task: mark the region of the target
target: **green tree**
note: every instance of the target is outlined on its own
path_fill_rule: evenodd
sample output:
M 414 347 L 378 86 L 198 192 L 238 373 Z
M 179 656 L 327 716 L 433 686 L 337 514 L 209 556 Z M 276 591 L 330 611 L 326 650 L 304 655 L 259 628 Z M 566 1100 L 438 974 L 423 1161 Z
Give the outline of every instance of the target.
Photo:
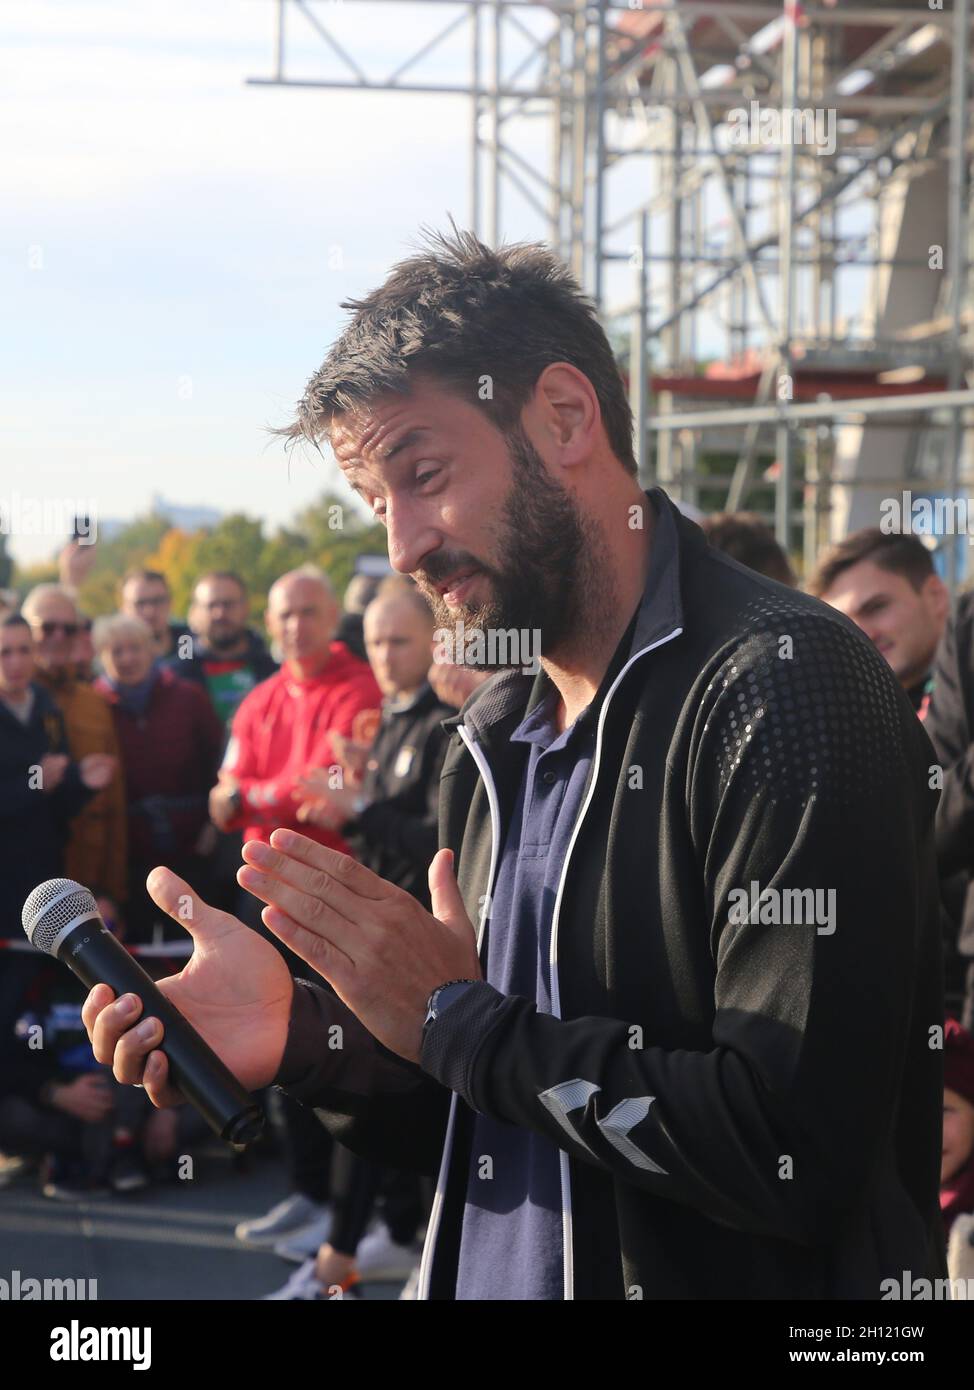
M 356 558 L 363 553 L 387 554 L 386 529 L 379 523 L 368 523 L 350 506 L 332 493 L 326 493 L 318 502 L 303 510 L 294 521 L 299 533 L 307 537 L 311 559 L 327 572 L 338 594 L 342 594 L 352 576 Z
M 261 621 L 270 585 L 284 573 L 309 562 L 324 568 L 340 597 L 353 574 L 356 558 L 363 553 L 387 554 L 386 533 L 382 525 L 364 520 L 356 510 L 328 491 L 319 500 L 303 509 L 290 524 L 267 533 L 264 521 L 237 511 L 223 518 L 216 527 L 187 532 L 172 527 L 164 516 L 154 513 L 135 519 L 110 539 L 98 540 L 95 567 L 79 592 L 83 610 L 94 617 L 117 611 L 121 579 L 129 569 L 142 565 L 164 572 L 172 588 L 174 613 L 185 614 L 197 578 L 209 570 L 237 571 L 249 588 L 251 621 Z M 57 578 L 56 559 L 21 571 L 14 567 L 13 581 L 22 589 Z

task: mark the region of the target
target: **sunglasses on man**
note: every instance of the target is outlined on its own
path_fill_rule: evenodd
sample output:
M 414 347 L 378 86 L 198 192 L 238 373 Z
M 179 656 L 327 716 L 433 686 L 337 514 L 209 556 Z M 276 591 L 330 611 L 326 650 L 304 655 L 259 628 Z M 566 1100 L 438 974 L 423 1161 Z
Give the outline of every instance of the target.
M 76 635 L 79 630 L 79 624 L 72 622 L 62 622 L 46 620 L 34 625 L 36 630 L 40 632 L 45 638 L 50 637 L 60 632 L 69 637 Z

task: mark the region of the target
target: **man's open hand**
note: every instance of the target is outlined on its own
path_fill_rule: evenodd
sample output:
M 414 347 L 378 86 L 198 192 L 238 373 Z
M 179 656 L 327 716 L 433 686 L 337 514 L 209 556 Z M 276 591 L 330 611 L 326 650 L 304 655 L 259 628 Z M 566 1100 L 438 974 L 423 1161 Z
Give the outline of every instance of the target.
M 168 869 L 160 867 L 149 873 L 146 886 L 153 902 L 188 931 L 194 940 L 194 953 L 179 973 L 156 981 L 158 988 L 248 1091 L 268 1086 L 278 1072 L 285 1049 L 294 984 L 287 966 L 275 946 L 229 914 L 209 906 L 193 892 L 191 886 Z M 170 1080 L 162 1022 L 151 1014 L 142 1019 L 143 1004 L 134 994 L 117 999 L 111 987 L 100 982 L 90 990 L 81 1011 L 96 1060 L 110 1067 L 120 1084 L 142 1084 L 153 1105 L 160 1108 L 180 1104 L 184 1098 Z
M 419 1061 L 427 999 L 436 986 L 458 978 L 481 979 L 475 931 L 467 915 L 452 871 L 452 851 L 440 849 L 430 865 L 429 876 L 433 914 L 426 911 L 415 899 L 348 856 L 321 845 L 293 830 L 275 829 L 269 845 L 250 840 L 242 847 L 245 864 L 237 873 L 239 884 L 269 905 L 262 912 L 263 921 L 279 939 L 329 981 L 340 997 L 379 1042 L 409 1061 Z

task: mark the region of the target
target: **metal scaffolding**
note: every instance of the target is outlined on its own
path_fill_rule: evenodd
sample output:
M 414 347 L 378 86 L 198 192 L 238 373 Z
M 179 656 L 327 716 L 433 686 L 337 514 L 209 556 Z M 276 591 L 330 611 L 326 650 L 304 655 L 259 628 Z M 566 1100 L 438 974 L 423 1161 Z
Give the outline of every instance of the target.
M 688 500 L 722 485 L 727 508 L 740 509 L 773 479 L 775 531 L 789 548 L 800 523 L 807 563 L 824 541 L 878 520 L 879 502 L 892 485 L 955 497 L 974 480 L 974 301 L 970 281 L 974 234 L 970 205 L 971 0 L 921 3 L 743 3 L 715 0 L 277 0 L 276 71 L 252 84 L 462 96 L 469 100 L 469 224 L 487 242 L 541 237 L 554 246 L 592 296 L 627 361 L 641 476 Z M 333 17 L 375 3 L 395 4 L 431 22 L 431 31 L 386 74 L 372 75 L 375 26 L 361 25 L 361 52 L 335 37 Z M 704 465 L 713 452 L 734 453 L 734 468 L 722 483 Z M 300 76 L 292 54 L 298 35 L 320 41 L 320 72 L 304 43 Z M 947 548 L 949 580 L 957 579 L 958 546 Z

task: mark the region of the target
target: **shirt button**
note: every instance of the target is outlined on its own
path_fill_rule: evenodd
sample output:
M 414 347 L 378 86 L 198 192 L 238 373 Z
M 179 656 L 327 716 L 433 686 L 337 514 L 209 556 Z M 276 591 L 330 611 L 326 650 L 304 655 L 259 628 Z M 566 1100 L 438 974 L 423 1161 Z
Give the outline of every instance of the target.
M 552 785 L 556 779 L 556 774 L 552 771 L 548 770 L 543 775 L 543 780 L 546 785 Z

